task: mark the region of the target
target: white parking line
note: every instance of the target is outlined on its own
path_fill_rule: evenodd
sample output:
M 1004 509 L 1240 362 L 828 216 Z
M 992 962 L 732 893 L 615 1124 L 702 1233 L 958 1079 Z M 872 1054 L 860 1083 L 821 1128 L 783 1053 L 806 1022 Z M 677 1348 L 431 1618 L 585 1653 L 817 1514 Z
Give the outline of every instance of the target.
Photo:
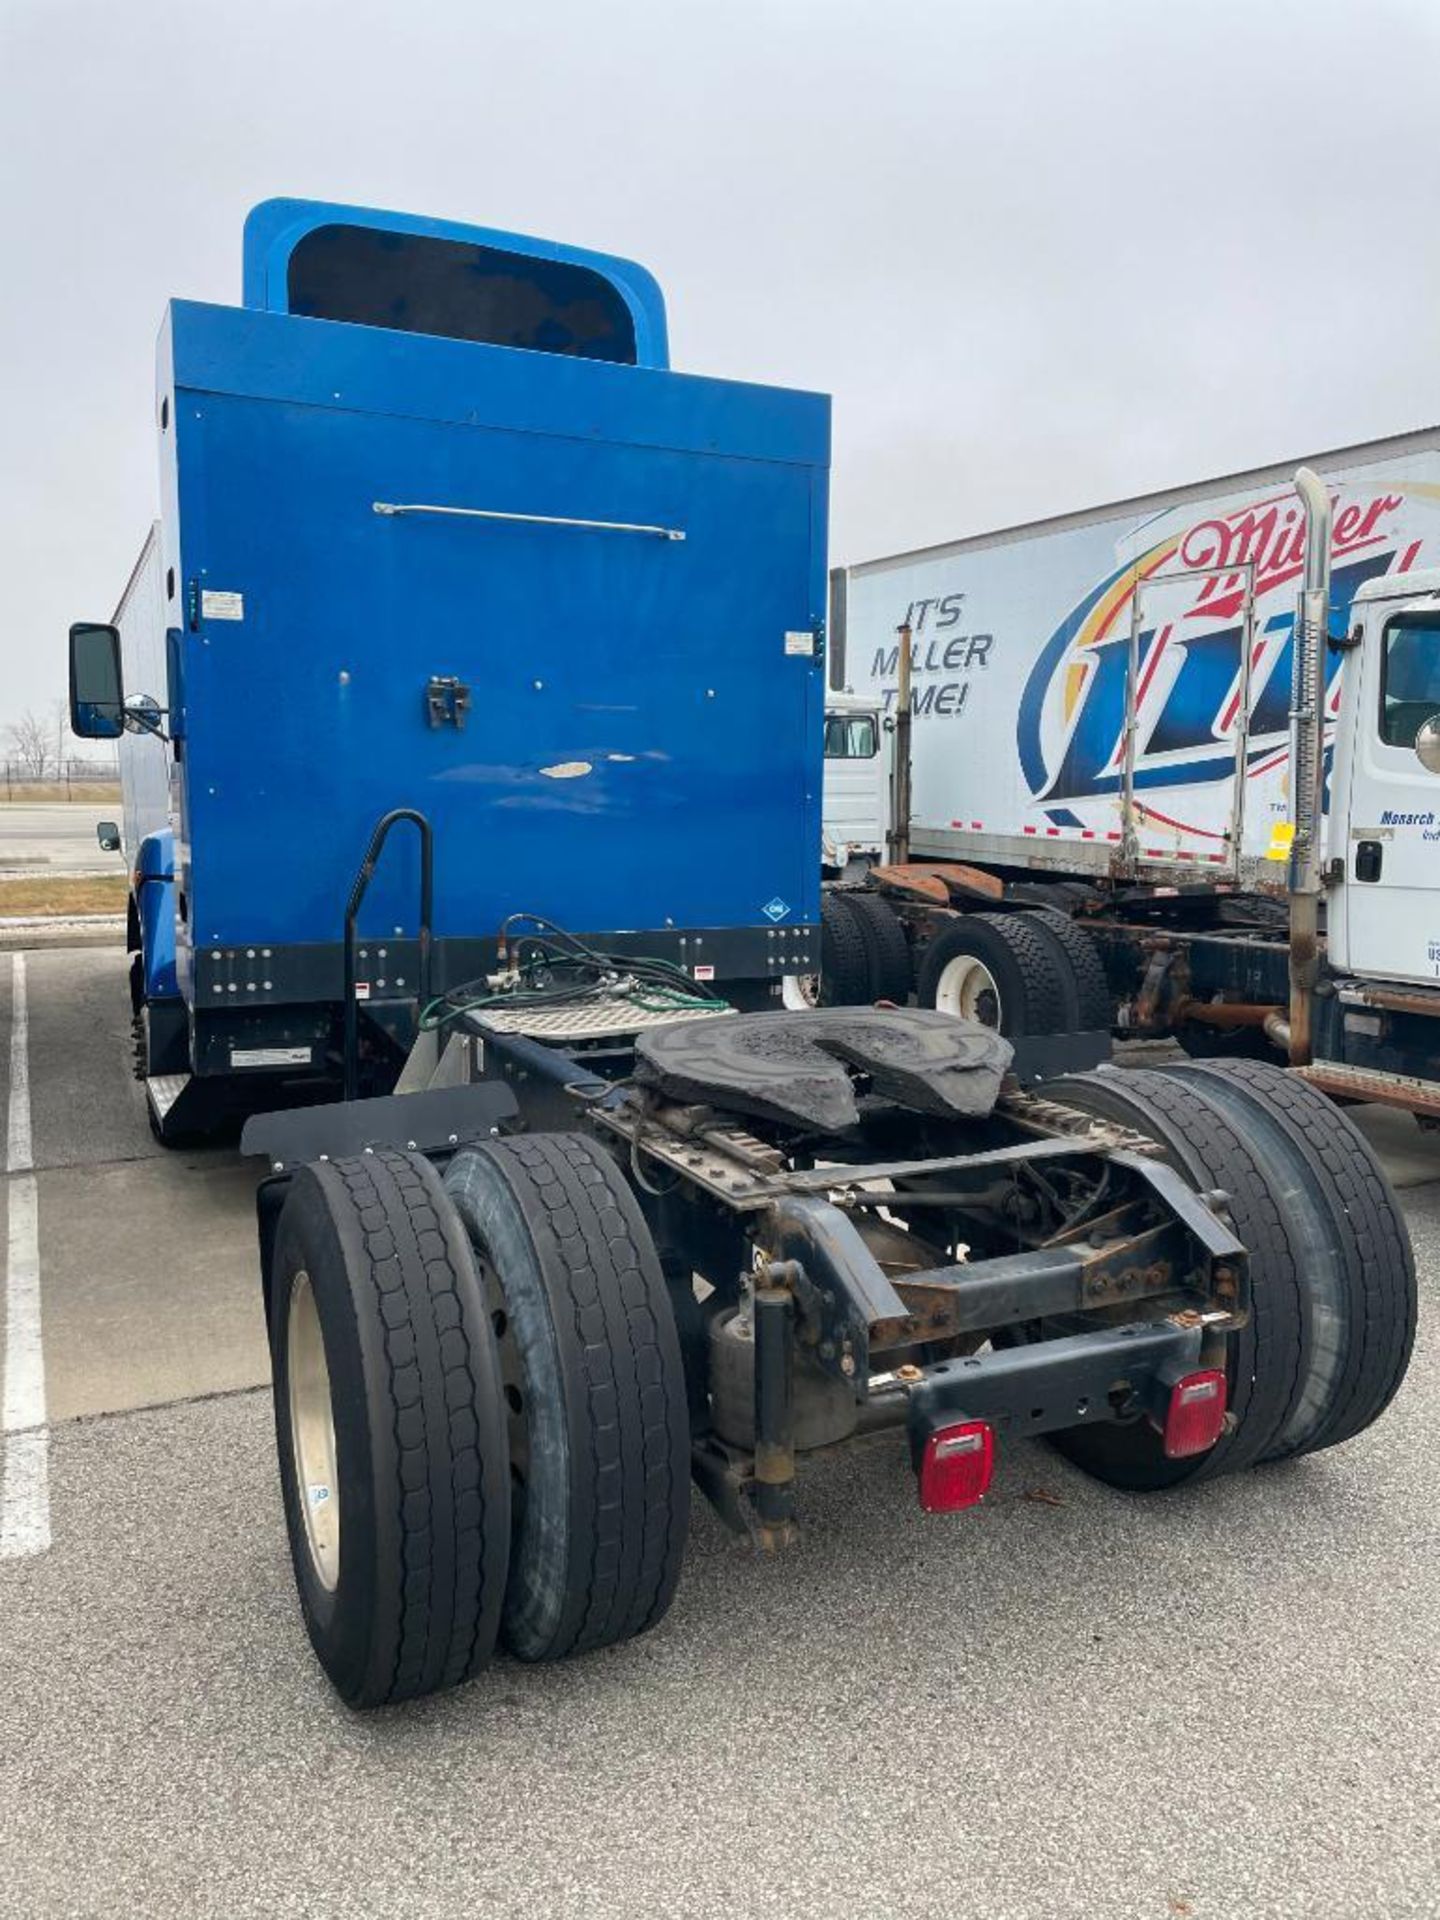
M 43 1552 L 50 1544 L 45 1374 L 41 1322 L 37 1184 L 34 1176 L 29 1084 L 25 955 L 18 952 L 12 956 L 12 1014 L 6 1166 L 9 1181 L 3 1389 L 0 1393 L 0 1421 L 5 1435 L 3 1477 L 0 1481 L 0 1559 Z

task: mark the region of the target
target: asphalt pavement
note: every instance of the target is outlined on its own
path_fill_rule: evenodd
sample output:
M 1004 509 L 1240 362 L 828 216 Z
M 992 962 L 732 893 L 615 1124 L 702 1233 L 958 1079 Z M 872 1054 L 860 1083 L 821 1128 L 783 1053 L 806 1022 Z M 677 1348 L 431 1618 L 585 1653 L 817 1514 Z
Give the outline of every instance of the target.
M 1440 1155 L 1431 1141 L 1382 1124 L 1403 1162 L 1423 1292 L 1420 1342 L 1407 1386 L 1382 1422 L 1348 1447 L 1198 1491 L 1138 1500 L 1093 1485 L 1035 1442 L 1006 1448 L 986 1506 L 962 1516 L 922 1516 L 902 1447 L 892 1435 L 802 1466 L 803 1543 L 773 1563 L 734 1543 L 697 1497 L 687 1570 L 667 1622 L 632 1645 L 549 1668 L 502 1662 L 460 1693 L 362 1718 L 338 1706 L 311 1657 L 293 1596 L 275 1479 L 253 1247 L 253 1172 L 229 1152 L 165 1156 L 151 1142 L 128 1066 L 123 955 L 96 950 L 25 957 L 30 1154 L 18 1154 L 10 1078 L 9 1249 L 23 1260 L 32 1180 L 47 1410 L 49 1548 L 0 1561 L 0 1913 L 10 1920 L 131 1916 L 751 1916 L 944 1916 L 944 1920 L 1432 1915 L 1440 1910 L 1440 1519 L 1440 1320 Z M 13 1031 L 11 958 L 0 954 L 0 1036 Z
M 98 875 L 124 872 L 121 856 L 100 851 L 95 830 L 102 819 L 118 819 L 121 811 L 119 799 L 98 803 L 80 800 L 54 803 L 0 802 L 0 874 L 55 873 Z

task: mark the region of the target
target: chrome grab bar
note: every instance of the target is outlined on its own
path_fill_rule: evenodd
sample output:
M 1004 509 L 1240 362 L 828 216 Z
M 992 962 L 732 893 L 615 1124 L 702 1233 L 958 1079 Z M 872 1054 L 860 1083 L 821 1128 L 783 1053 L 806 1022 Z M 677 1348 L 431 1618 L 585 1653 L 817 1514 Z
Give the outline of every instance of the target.
M 657 525 L 627 523 L 419 503 L 396 503 L 375 501 L 372 508 L 376 514 L 388 517 L 415 515 L 473 518 L 503 522 L 608 531 L 657 537 L 669 541 L 683 541 L 686 537 L 684 530 Z

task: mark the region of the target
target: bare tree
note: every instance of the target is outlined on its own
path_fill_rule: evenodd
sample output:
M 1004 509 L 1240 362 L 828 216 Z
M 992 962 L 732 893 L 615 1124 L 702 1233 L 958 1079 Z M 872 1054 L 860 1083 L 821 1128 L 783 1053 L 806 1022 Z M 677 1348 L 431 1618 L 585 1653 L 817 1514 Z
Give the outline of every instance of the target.
M 70 735 L 69 730 L 70 715 L 68 698 L 56 698 L 52 704 L 52 723 L 54 739 L 54 765 L 57 778 L 63 777 Z
M 43 780 L 51 762 L 51 736 L 49 727 L 28 708 L 20 720 L 7 726 L 7 734 L 13 756 L 27 775 L 36 780 Z

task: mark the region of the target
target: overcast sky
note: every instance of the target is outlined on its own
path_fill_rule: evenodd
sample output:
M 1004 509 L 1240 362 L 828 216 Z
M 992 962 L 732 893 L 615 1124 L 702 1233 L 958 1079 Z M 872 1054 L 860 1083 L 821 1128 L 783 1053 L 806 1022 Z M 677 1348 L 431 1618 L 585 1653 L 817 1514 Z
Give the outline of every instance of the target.
M 668 297 L 674 362 L 680 369 L 824 389 L 835 396 L 833 559 L 853 560 L 1440 421 L 1440 0 L 547 0 L 383 0 L 0 0 L 0 400 L 0 634 L 5 670 L 0 724 L 61 695 L 68 621 L 109 615 L 157 503 L 151 391 L 154 336 L 168 296 L 238 301 L 241 221 L 252 202 L 277 194 L 337 199 L 474 221 L 632 255 L 655 271 Z

